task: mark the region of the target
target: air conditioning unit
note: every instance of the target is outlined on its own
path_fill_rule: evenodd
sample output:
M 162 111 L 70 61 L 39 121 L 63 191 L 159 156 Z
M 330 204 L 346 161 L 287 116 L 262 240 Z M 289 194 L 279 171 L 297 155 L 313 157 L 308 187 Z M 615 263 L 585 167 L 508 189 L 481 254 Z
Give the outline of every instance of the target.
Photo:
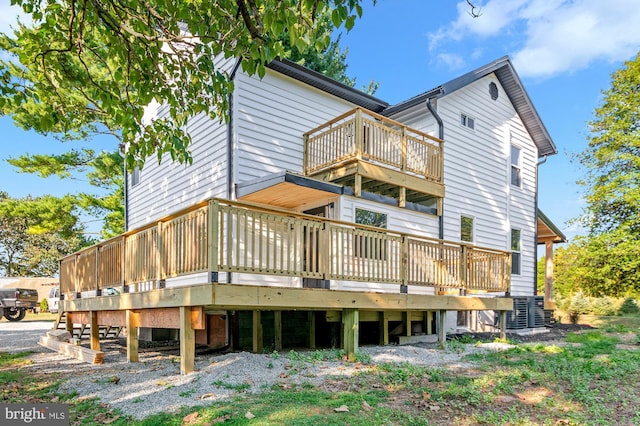
M 513 310 L 507 312 L 507 318 L 506 329 L 522 329 L 527 328 L 528 324 L 527 318 L 529 301 L 528 303 L 528 297 L 513 297 Z
M 543 296 L 533 296 L 528 298 L 528 306 L 527 315 L 528 321 L 527 323 L 529 328 L 544 327 L 545 323 L 544 298 Z

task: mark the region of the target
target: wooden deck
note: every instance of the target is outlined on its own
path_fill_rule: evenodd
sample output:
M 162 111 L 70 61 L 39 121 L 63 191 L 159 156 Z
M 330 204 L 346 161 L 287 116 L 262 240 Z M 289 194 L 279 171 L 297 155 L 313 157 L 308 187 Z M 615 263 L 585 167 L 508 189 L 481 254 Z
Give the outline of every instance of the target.
M 91 324 L 92 330 L 104 325 L 128 327 L 128 358 L 137 361 L 137 327 L 181 329 L 182 372 L 193 371 L 194 331 L 206 328 L 205 312 L 238 310 L 253 311 L 259 317 L 260 311 L 323 311 L 342 322 L 343 345 L 351 357 L 357 347 L 359 315 L 379 317 L 382 325 L 381 343 L 388 343 L 386 323 L 394 312 L 408 318 L 406 333 L 411 333 L 411 320 L 416 314 L 432 325 L 447 310 L 491 310 L 503 312 L 512 309 L 512 299 L 484 297 L 484 293 L 509 291 L 511 253 L 502 251 L 428 238 L 244 203 L 213 199 L 189 208 L 144 227 L 80 251 L 61 260 L 60 281 L 62 295 L 61 308 L 68 313 L 67 329 L 75 323 Z M 396 291 L 344 291 L 331 289 L 331 283 L 350 281 L 383 284 Z M 330 290 L 302 288 L 303 278 L 323 279 L 330 283 Z M 271 276 L 271 286 L 252 285 L 236 280 L 244 276 L 260 277 Z M 258 325 L 253 330 L 254 350 L 260 350 L 261 342 Z M 410 294 L 409 288 L 430 287 L 433 294 Z M 234 274 L 233 284 L 221 284 L 219 277 L 230 273 Z M 296 288 L 285 282 L 286 276 L 300 279 L 300 286 Z M 447 290 L 469 294 L 482 293 L 476 296 L 446 295 Z M 92 334 L 92 349 L 99 350 L 99 339 Z M 107 288 L 119 288 L 120 294 L 107 294 Z M 178 282 L 181 278 L 190 280 L 188 286 Z M 283 278 L 282 285 L 277 285 L 278 276 Z

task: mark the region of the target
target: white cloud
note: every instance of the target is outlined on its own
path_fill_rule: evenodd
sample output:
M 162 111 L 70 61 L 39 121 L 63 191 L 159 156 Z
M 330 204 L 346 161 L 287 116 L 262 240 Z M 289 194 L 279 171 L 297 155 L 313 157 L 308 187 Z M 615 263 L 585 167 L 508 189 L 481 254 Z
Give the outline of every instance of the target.
M 506 46 L 521 76 L 543 78 L 584 68 L 597 61 L 623 61 L 635 55 L 640 47 L 640 8 L 636 0 L 489 0 L 485 3 L 475 2 L 481 9 L 482 16 L 474 19 L 469 16 L 467 2 L 459 2 L 457 19 L 450 24 L 429 35 L 431 51 L 435 54 L 445 43 L 458 42 L 485 44 L 499 39 Z
M 437 55 L 437 60 L 444 63 L 451 69 L 458 69 L 463 68 L 465 64 L 465 60 L 462 56 L 450 53 L 441 53 Z

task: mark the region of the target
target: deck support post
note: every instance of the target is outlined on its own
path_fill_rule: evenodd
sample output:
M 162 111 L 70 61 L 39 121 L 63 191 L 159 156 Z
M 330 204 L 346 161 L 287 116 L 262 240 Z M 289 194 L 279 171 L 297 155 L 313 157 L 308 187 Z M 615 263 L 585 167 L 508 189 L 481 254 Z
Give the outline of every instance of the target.
M 404 326 L 405 336 L 411 337 L 412 333 L 412 312 L 408 311 L 404 311 L 406 312 L 403 312 Z
M 98 315 L 98 311 L 90 311 L 90 348 L 96 351 L 100 351 L 100 340 L 99 336 Z
M 192 322 L 191 308 L 186 306 L 180 306 L 180 364 L 181 374 L 188 374 L 195 371 L 195 331 Z
M 253 311 L 253 324 L 252 328 L 253 338 L 253 349 L 252 347 L 254 353 L 261 353 L 263 350 L 263 333 L 261 321 L 261 311 Z
M 446 333 L 445 329 L 446 321 L 446 310 L 440 310 L 439 313 L 439 317 L 438 340 L 438 344 L 441 349 L 444 349 L 446 345 Z
M 277 351 L 282 351 L 282 311 L 274 311 L 274 349 Z
M 311 310 L 308 314 L 309 330 L 309 348 L 311 349 L 315 349 L 316 347 L 316 341 L 315 337 L 316 333 L 316 319 L 315 312 Z
M 500 311 L 500 338 L 504 340 L 505 338 L 506 340 L 506 333 L 507 313 L 509 311 Z
M 380 339 L 380 345 L 389 345 L 389 316 L 387 311 L 382 311 L 380 314 L 380 333 L 379 331 Z
M 342 314 L 343 336 L 343 348 L 347 356 L 347 360 L 352 362 L 355 361 L 357 349 L 358 349 L 359 329 L 359 311 L 356 309 L 349 308 L 347 309 L 343 309 Z
M 139 362 L 138 351 L 138 335 L 139 315 L 136 311 L 128 310 L 126 312 L 127 341 L 127 356 L 128 362 Z
M 67 332 L 69 332 L 72 337 L 74 333 L 72 316 L 69 312 L 66 314 L 65 321 L 65 328 Z

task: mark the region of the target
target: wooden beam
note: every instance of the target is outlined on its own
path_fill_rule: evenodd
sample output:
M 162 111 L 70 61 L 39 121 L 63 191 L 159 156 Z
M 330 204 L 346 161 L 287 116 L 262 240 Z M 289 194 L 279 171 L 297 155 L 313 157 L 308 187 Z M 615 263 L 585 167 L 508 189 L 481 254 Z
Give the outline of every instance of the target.
M 411 190 L 432 195 L 439 197 L 445 197 L 445 192 L 444 185 L 439 183 L 432 182 L 420 177 L 405 173 L 405 172 L 393 170 L 376 164 L 361 161 L 357 163 L 357 174 L 370 179 L 391 183 L 399 187 L 404 187 Z
M 180 364 L 181 374 L 188 374 L 195 371 L 195 332 L 192 326 L 192 315 L 190 307 L 182 306 L 184 307 L 180 307 Z
M 438 344 L 441 349 L 444 349 L 446 346 L 446 333 L 445 329 L 446 321 L 446 310 L 440 310 L 439 313 L 439 317 L 438 340 Z
M 343 348 L 347 356 L 347 360 L 352 362 L 355 361 L 356 353 L 358 349 L 359 329 L 359 317 L 357 309 L 344 309 L 342 317 L 343 333 Z
M 447 295 L 424 295 L 414 294 L 359 292 L 336 290 L 289 288 L 224 284 L 214 284 L 214 308 L 227 310 L 259 308 L 288 310 L 295 309 L 324 310 L 332 311 L 347 308 L 356 308 L 362 310 L 381 311 L 379 310 L 412 311 L 439 310 L 512 310 L 513 299 L 509 298 L 499 297 L 494 298 L 482 297 Z
M 129 362 L 139 362 L 138 351 L 138 331 L 139 315 L 137 312 L 130 310 L 126 310 L 127 344 L 127 358 Z
M 90 333 L 90 348 L 95 351 L 100 351 L 100 340 L 99 333 L 98 316 L 98 312 L 92 310 L 91 314 Z
M 104 352 L 95 350 L 72 344 L 67 342 L 63 342 L 47 336 L 41 336 L 38 343 L 42 346 L 56 351 L 60 353 L 80 360 L 86 362 L 94 364 L 102 364 L 104 359 Z

